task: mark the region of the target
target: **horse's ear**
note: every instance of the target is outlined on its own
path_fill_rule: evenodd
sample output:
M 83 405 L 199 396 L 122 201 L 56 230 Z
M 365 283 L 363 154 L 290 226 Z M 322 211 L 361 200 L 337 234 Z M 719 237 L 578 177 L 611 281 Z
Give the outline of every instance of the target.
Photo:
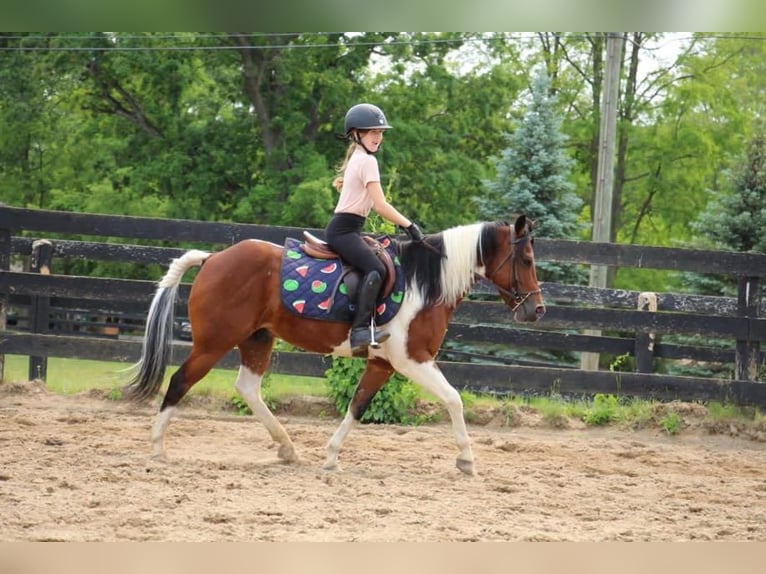
M 514 225 L 515 231 L 517 235 L 521 233 L 524 229 L 527 223 L 526 215 L 522 214 L 516 218 Z

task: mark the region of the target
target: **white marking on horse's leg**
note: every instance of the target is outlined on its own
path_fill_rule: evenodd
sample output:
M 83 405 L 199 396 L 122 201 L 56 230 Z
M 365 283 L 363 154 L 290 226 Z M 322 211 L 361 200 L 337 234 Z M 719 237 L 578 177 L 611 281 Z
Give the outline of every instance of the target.
M 326 470 L 338 470 L 337 460 L 339 452 L 344 441 L 351 429 L 356 425 L 357 421 L 353 416 L 349 407 L 343 420 L 331 438 L 327 445 L 327 458 L 323 468 Z
M 163 460 L 166 458 L 164 446 L 164 438 L 166 430 L 171 418 L 175 412 L 176 408 L 175 406 L 169 406 L 157 414 L 152 430 L 151 437 L 151 441 L 153 448 L 153 458 Z
M 419 363 L 407 359 L 402 365 L 396 365 L 398 371 L 444 402 L 450 416 L 453 431 L 460 453 L 456 461 L 457 468 L 466 474 L 474 475 L 474 460 L 470 441 L 464 419 L 462 400 L 457 390 L 452 387 L 433 361 Z
M 241 396 L 247 403 L 257 418 L 266 428 L 275 442 L 279 443 L 278 457 L 286 462 L 294 462 L 298 460 L 293 444 L 286 431 L 279 421 L 271 412 L 261 397 L 261 385 L 263 376 L 256 373 L 241 364 L 236 382 L 236 387 Z

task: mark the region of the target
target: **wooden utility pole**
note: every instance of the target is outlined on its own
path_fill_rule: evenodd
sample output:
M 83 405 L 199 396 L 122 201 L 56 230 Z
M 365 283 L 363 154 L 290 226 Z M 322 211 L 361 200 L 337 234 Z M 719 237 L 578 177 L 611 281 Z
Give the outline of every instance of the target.
M 602 94 L 597 175 L 594 204 L 592 242 L 609 242 L 612 225 L 612 208 L 615 144 L 616 140 L 617 106 L 619 94 L 621 63 L 624 33 L 610 32 L 607 37 L 606 48 L 607 55 L 604 76 L 604 88 Z M 607 266 L 599 265 L 591 265 L 589 286 L 603 288 L 607 286 Z M 581 369 L 598 370 L 599 353 L 582 353 L 581 358 Z M 586 330 L 586 334 L 600 335 L 600 331 Z

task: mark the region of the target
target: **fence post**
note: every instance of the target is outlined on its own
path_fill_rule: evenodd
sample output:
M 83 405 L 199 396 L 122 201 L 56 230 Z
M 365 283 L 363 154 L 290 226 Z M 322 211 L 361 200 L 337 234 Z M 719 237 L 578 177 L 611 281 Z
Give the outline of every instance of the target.
M 635 372 L 644 373 L 653 373 L 654 343 L 655 345 L 655 333 L 637 332 L 635 338 Z M 657 297 L 655 292 L 643 292 L 639 294 L 637 307 L 639 311 L 651 311 L 653 312 L 657 310 Z
M 11 240 L 11 229 L 0 229 L 0 272 L 6 272 L 10 270 Z M 9 296 L 8 293 L 0 292 L 0 332 L 5 331 L 7 326 L 7 316 Z M 0 353 L 0 382 L 4 381 L 4 371 L 5 355 Z
M 757 381 L 759 376 L 760 354 L 760 341 L 746 340 L 736 340 L 736 380 Z M 738 277 L 738 315 L 749 318 L 757 318 L 760 314 L 761 301 L 762 297 L 760 279 L 756 277 Z
M 49 330 L 50 314 L 50 299 L 46 296 L 32 296 L 30 304 L 29 326 L 32 333 L 45 333 Z M 50 241 L 42 239 L 34 242 L 32 248 L 32 254 L 31 271 L 45 275 L 49 275 L 53 249 L 53 245 Z M 45 381 L 47 376 L 47 357 L 29 356 L 29 380 L 37 379 Z

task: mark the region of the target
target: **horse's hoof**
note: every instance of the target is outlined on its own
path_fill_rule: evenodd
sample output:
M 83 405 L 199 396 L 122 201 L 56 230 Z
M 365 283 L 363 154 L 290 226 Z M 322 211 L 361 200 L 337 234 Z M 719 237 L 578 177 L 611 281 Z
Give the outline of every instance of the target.
M 167 455 L 163 452 L 159 453 L 154 453 L 151 458 L 153 461 L 161 463 L 167 463 L 168 459 Z
M 473 462 L 474 461 L 457 458 L 456 463 L 456 467 L 462 472 L 470 476 L 474 476 L 475 474 Z
M 279 459 L 286 463 L 293 463 L 298 461 L 298 457 L 295 452 L 293 446 L 281 446 L 278 451 L 277 455 Z
M 323 466 L 323 470 L 330 471 L 338 471 L 339 469 L 337 462 L 331 462 L 327 461 Z

